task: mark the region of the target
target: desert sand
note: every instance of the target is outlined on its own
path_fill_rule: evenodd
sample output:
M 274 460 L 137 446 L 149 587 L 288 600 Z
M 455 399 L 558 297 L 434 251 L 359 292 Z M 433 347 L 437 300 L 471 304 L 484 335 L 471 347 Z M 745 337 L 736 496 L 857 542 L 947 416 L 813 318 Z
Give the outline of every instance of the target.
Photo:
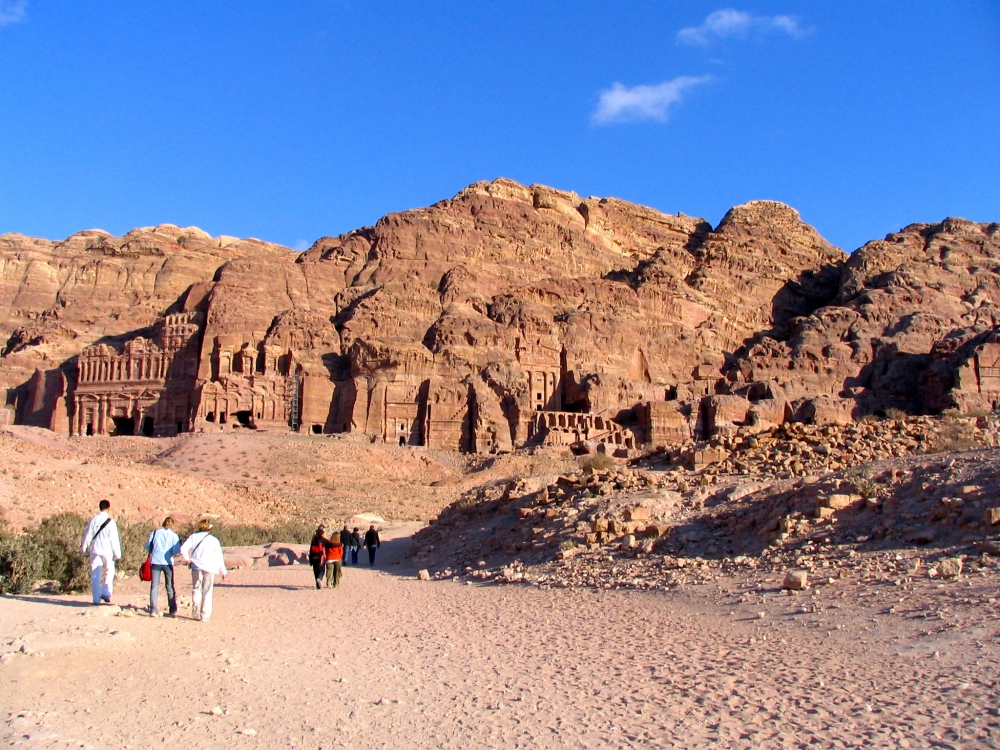
M 923 578 L 867 583 L 851 577 L 823 588 L 787 595 L 773 574 L 733 576 L 663 592 L 548 588 L 528 583 L 483 585 L 470 578 L 420 582 L 407 561 L 411 524 L 389 533 L 375 569 L 347 567 L 340 589 L 316 591 L 306 565 L 236 570 L 216 591 L 215 613 L 210 623 L 144 616 L 145 586 L 133 578 L 119 583 L 113 607 L 92 607 L 83 596 L 51 597 L 39 595 L 0 598 L 0 708 L 4 713 L 3 740 L 13 747 L 368 748 L 708 747 L 745 748 L 839 747 L 984 748 L 1000 745 L 1000 693 L 996 667 L 1000 643 L 996 569 L 946 582 Z M 188 571 L 179 567 L 180 594 L 190 591 Z

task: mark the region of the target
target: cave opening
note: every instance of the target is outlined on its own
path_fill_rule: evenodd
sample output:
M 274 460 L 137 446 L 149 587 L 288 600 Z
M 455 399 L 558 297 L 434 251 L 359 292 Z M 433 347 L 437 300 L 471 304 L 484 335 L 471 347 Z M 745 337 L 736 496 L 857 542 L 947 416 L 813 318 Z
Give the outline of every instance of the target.
M 112 417 L 112 421 L 114 426 L 112 433 L 113 436 L 130 436 L 134 435 L 135 426 L 133 417 Z

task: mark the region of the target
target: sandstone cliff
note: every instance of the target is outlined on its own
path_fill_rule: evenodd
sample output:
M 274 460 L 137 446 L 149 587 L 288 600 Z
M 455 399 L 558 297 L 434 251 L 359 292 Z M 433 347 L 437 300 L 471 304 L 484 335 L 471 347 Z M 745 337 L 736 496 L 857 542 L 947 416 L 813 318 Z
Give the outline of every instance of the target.
M 846 257 L 783 204 L 758 200 L 732 209 L 714 229 L 702 219 L 500 179 L 476 184 L 431 207 L 387 215 L 373 226 L 319 240 L 304 254 L 254 240 L 213 239 L 199 230 L 162 225 L 116 238 L 99 231 L 82 232 L 59 244 L 10 234 L 0 238 L 0 333 L 5 339 L 0 376 L 18 420 L 82 433 L 140 430 L 154 435 L 199 428 L 284 428 L 294 422 L 313 432 L 355 432 L 386 441 L 464 450 L 506 450 L 529 441 L 606 443 L 620 449 L 799 419 L 835 421 L 891 405 L 916 410 L 983 401 L 956 397 L 962 366 L 980 378 L 995 320 L 997 228 L 953 219 L 938 225 L 915 225 Z

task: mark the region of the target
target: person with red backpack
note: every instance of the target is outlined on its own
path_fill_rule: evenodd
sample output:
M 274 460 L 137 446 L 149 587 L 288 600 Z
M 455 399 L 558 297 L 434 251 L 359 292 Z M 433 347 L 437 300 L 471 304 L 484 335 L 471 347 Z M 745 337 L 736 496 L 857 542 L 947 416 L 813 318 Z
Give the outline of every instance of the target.
M 326 559 L 326 546 L 325 529 L 322 525 L 318 527 L 310 544 L 309 551 L 309 562 L 313 569 L 316 587 L 319 590 L 322 586 Z
M 345 549 L 344 545 L 337 541 L 331 540 L 325 540 L 326 567 L 326 579 L 328 587 L 338 587 L 342 576 L 342 562 L 344 555 Z

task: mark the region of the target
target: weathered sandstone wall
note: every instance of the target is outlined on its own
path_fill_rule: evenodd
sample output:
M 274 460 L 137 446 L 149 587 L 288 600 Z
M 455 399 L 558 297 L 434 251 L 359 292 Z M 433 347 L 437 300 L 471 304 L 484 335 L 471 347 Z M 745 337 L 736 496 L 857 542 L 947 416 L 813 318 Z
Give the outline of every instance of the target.
M 476 184 L 431 207 L 387 215 L 374 226 L 319 240 L 304 254 L 255 240 L 214 239 L 200 230 L 166 225 L 132 231 L 121 239 L 94 229 L 57 243 L 15 235 L 0 236 L 0 386 L 7 394 L 6 418 L 69 431 L 172 433 L 192 429 L 287 429 L 293 423 L 313 432 L 359 432 L 371 439 L 460 450 L 503 451 L 530 441 L 605 443 L 615 449 L 765 428 L 790 420 L 839 422 L 893 406 L 911 411 L 992 408 L 1000 393 L 994 300 L 1000 292 L 998 227 L 951 218 L 938 225 L 919 224 L 865 246 L 848 259 L 784 204 L 759 200 L 731 209 L 715 229 L 702 219 L 669 215 L 612 198 L 599 199 L 501 179 Z

